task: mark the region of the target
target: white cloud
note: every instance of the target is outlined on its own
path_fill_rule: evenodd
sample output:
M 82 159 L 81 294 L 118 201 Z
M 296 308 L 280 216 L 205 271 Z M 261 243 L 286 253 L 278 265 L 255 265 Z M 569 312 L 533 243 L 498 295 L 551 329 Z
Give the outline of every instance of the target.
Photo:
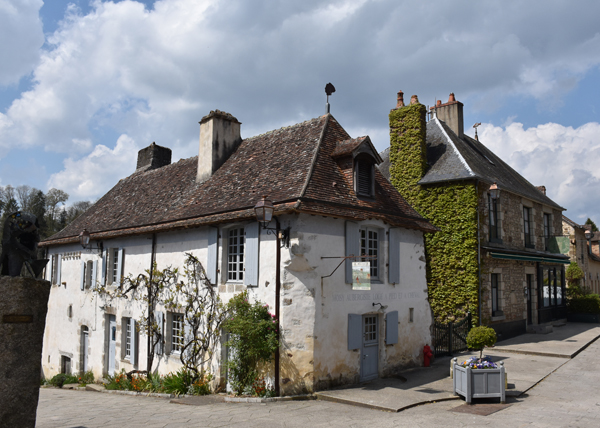
M 526 129 L 519 123 L 515 122 L 503 128 L 484 123 L 479 129 L 480 140 L 489 148 L 533 184 L 546 186 L 548 196 L 567 210 L 566 215 L 576 222 L 583 223 L 588 217 L 597 218 L 600 211 L 600 201 L 597 197 L 600 193 L 600 171 L 597 166 L 597 162 L 600 158 L 599 123 L 589 123 L 577 128 L 567 127 L 554 123 L 550 123 Z
M 70 157 L 64 160 L 64 169 L 58 173 L 52 174 L 47 184 L 48 188 L 58 188 L 67 192 L 70 196 L 70 200 L 97 199 L 120 179 L 134 171 L 136 166 L 138 148 L 133 140 L 126 135 L 121 135 L 117 140 L 115 148 L 111 149 L 103 145 L 97 145 L 89 155 L 79 159 Z
M 39 58 L 39 50 L 44 42 L 41 19 L 40 21 L 38 13 L 43 4 L 43 0 L 0 0 L 0 57 L 0 85 L 14 84 L 23 76 L 31 73 Z

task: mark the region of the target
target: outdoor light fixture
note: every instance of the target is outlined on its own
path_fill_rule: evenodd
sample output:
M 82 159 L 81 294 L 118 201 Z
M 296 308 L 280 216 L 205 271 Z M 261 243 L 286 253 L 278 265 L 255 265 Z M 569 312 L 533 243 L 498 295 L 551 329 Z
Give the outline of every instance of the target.
M 263 199 L 256 204 L 254 208 L 257 220 L 262 226 L 263 230 L 267 230 L 267 234 L 274 234 L 281 243 L 281 245 L 289 249 L 290 227 L 282 230 L 277 218 L 275 218 L 276 224 L 276 228 L 271 228 L 267 227 L 273 218 L 274 207 L 273 203 L 264 196 Z
M 383 312 L 384 310 L 388 308 L 388 305 L 384 305 L 380 303 L 375 303 L 375 302 L 371 305 L 374 306 L 378 305 L 380 306 L 379 311 Z
M 91 250 L 94 249 L 98 250 L 99 254 L 101 254 L 103 250 L 103 246 L 101 241 L 99 241 L 98 245 L 95 249 L 90 246 L 90 234 L 88 230 L 84 228 L 82 232 L 79 235 L 79 241 L 82 247 L 85 249 Z
M 584 232 L 585 237 L 588 241 L 588 247 L 589 253 L 591 256 L 591 238 L 593 237 L 593 233 L 590 229 L 586 229 L 585 234 Z
M 490 187 L 489 190 L 491 199 L 496 200 L 499 198 L 500 191 L 495 181 Z

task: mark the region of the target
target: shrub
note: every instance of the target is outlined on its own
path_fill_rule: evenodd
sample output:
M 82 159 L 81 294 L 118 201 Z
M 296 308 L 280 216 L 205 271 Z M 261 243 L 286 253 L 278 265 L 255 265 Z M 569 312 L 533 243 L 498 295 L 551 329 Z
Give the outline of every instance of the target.
M 105 388 L 108 390 L 133 390 L 131 382 L 123 369 L 120 373 L 113 375 L 107 375 L 106 378 L 107 382 L 105 384 Z
M 569 312 L 574 313 L 579 313 L 600 314 L 600 296 L 597 294 L 590 294 L 588 295 L 584 295 L 577 297 L 573 297 L 567 300 L 567 304 Z
M 85 385 L 94 383 L 95 378 L 93 373 L 90 369 L 90 371 L 85 372 L 78 377 L 78 383 Z
M 480 359 L 482 358 L 483 348 L 494 346 L 497 340 L 497 337 L 495 332 L 492 328 L 484 326 L 479 326 L 471 329 L 466 338 L 467 346 L 471 349 L 480 350 Z
M 79 383 L 78 377 L 77 377 L 73 375 L 62 373 L 56 375 L 48 382 L 49 384 L 57 387 L 62 388 L 64 384 Z
M 206 375 L 203 375 L 195 381 L 188 387 L 187 394 L 192 395 L 209 395 L 211 392 L 210 382 L 212 381 L 213 377 L 210 373 Z
M 184 368 L 183 368 L 175 373 L 170 373 L 163 377 L 164 392 L 179 395 L 186 394 L 190 385 L 192 385 L 194 381 L 192 374 Z
M 227 344 L 230 348 L 230 356 L 228 364 L 230 384 L 237 395 L 252 392 L 252 386 L 258 378 L 258 370 L 259 364 L 271 361 L 278 346 L 278 323 L 268 311 L 268 306 L 258 301 L 252 304 L 248 301 L 248 292 L 242 292 L 231 299 L 227 305 L 229 317 L 225 323 L 225 327 L 231 336 Z

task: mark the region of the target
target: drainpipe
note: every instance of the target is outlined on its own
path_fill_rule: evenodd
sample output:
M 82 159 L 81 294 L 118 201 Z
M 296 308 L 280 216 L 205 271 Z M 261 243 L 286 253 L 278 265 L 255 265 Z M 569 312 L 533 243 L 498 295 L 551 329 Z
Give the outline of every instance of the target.
M 281 335 L 280 308 L 280 297 L 281 283 L 280 274 L 281 264 L 280 231 L 280 225 L 279 221 L 275 216 L 276 228 L 276 269 L 275 292 L 275 318 L 278 322 L 277 339 L 277 348 L 275 354 L 274 368 L 275 370 L 275 395 L 280 397 L 280 339 Z
M 478 325 L 480 326 L 482 325 L 482 321 L 481 317 L 482 313 L 481 304 L 481 296 L 482 292 L 481 287 L 481 251 L 480 228 L 480 220 L 479 205 L 477 202 L 477 251 L 478 273 Z M 477 196 L 478 198 L 479 181 L 480 180 L 476 180 L 476 188 Z
M 151 372 L 151 367 L 153 363 L 153 352 L 152 345 L 153 335 L 148 334 L 147 341 L 147 372 L 149 376 Z M 152 236 L 151 252 L 150 269 L 149 280 L 152 284 L 153 276 L 153 269 L 155 261 L 156 253 L 156 233 L 153 233 Z M 154 302 L 149 295 L 148 304 L 148 317 L 151 322 L 155 321 L 154 320 Z

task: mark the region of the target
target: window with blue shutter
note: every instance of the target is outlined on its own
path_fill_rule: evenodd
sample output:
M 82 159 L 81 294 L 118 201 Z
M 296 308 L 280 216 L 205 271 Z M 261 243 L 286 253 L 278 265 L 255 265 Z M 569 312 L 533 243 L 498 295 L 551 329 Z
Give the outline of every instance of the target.
M 258 286 L 259 254 L 259 223 L 257 222 L 246 225 L 245 230 L 245 246 L 244 250 L 245 262 L 245 266 L 244 285 L 249 286 Z M 275 250 L 279 251 L 281 249 L 278 248 Z
M 80 285 L 80 290 L 84 290 L 85 286 L 86 268 L 86 262 L 82 260 L 81 262 L 81 266 Z
M 389 233 L 389 249 L 388 272 L 388 279 L 389 283 L 394 284 L 400 284 L 400 233 L 401 233 L 399 228 L 390 228 Z
M 155 320 L 157 324 L 157 335 L 158 337 L 154 339 L 156 341 L 158 338 L 158 342 L 155 348 L 155 352 L 158 356 L 163 354 L 164 337 L 163 331 L 164 333 L 164 318 L 162 312 L 157 311 L 154 312 Z
M 358 260 L 348 256 L 359 256 L 360 250 L 360 242 L 359 229 L 358 224 L 354 222 L 346 221 L 345 228 L 345 244 L 346 250 L 345 254 L 347 258 L 346 257 L 345 264 L 345 282 L 351 285 L 353 281 L 352 274 L 352 262 Z
M 391 311 L 386 314 L 386 323 L 385 340 L 387 345 L 395 344 L 398 343 L 398 311 Z
M 218 236 L 218 229 L 213 227 L 208 227 L 208 244 L 207 267 L 206 272 L 208 279 L 212 285 L 217 285 L 217 275 Z
M 106 283 L 106 278 L 107 272 L 106 274 L 107 268 L 108 254 L 108 250 L 104 250 L 103 252 L 101 264 L 101 276 L 100 285 L 105 287 Z
M 362 346 L 362 316 L 357 314 L 348 314 L 348 350 L 360 349 Z

